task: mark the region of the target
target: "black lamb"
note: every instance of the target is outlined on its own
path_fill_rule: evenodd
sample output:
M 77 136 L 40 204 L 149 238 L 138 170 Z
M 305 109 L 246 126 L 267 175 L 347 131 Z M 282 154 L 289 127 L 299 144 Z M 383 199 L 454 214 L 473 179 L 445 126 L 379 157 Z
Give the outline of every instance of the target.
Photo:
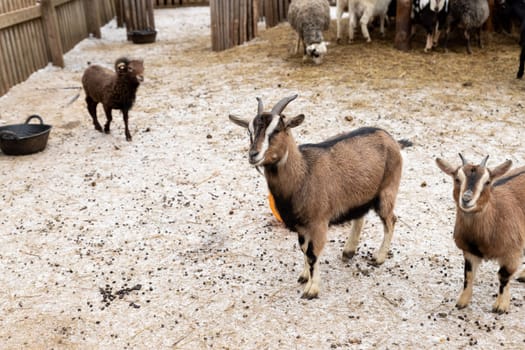
M 102 128 L 97 119 L 96 110 L 98 103 L 102 103 L 107 119 L 104 129 L 104 133 L 110 133 L 110 124 L 112 120 L 112 110 L 117 109 L 122 111 L 125 125 L 125 134 L 127 142 L 132 140 L 128 125 L 128 112 L 132 107 L 136 97 L 136 92 L 138 87 L 143 80 L 143 73 L 144 71 L 143 60 L 131 60 L 125 57 L 121 57 L 115 61 L 115 72 L 97 65 L 91 65 L 85 71 L 82 78 L 82 84 L 85 91 L 88 110 L 92 118 L 95 129 L 102 132 Z

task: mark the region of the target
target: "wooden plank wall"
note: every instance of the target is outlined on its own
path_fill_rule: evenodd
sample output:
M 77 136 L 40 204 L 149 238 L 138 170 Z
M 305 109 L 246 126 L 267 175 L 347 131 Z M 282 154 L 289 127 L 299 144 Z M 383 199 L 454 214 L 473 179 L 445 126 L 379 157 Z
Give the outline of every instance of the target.
M 154 0 L 154 7 L 157 8 L 166 8 L 184 6 L 210 5 L 210 1 L 208 0 Z
M 264 0 L 263 6 L 264 16 L 267 27 L 272 27 L 286 20 L 289 6 L 290 0 Z
M 44 67 L 50 62 L 55 62 L 54 57 L 59 56 L 68 51 L 89 35 L 86 20 L 87 16 L 93 16 L 92 1 L 96 1 L 101 24 L 106 23 L 116 15 L 113 1 L 101 0 L 40 0 L 50 4 L 54 9 L 56 21 L 58 25 L 58 45 L 52 45 L 49 30 L 52 26 L 46 25 L 43 20 L 41 5 L 35 0 L 0 0 L 0 97 L 4 94 L 13 86 L 25 80 L 34 72 Z M 56 53 L 56 48 L 61 48 L 61 52 Z
M 258 0 L 210 0 L 211 27 L 212 41 L 212 49 L 215 51 L 221 51 L 243 43 L 252 39 L 257 35 L 258 7 Z

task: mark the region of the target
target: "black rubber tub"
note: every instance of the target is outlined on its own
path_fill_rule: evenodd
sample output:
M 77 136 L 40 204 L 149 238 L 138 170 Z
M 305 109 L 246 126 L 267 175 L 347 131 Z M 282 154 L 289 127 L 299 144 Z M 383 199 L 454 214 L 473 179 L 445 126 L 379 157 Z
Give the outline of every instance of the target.
M 133 43 L 138 44 L 152 43 L 155 42 L 157 31 L 153 29 L 144 29 L 142 30 L 137 30 L 131 31 L 127 33 L 129 41 L 130 39 Z
M 45 149 L 51 128 L 51 125 L 46 125 L 40 116 L 36 115 L 29 116 L 24 124 L 20 124 L 8 125 L 0 127 L 0 148 L 5 155 L 24 155 L 39 152 Z M 34 119 L 38 119 L 39 124 L 29 124 L 29 122 Z

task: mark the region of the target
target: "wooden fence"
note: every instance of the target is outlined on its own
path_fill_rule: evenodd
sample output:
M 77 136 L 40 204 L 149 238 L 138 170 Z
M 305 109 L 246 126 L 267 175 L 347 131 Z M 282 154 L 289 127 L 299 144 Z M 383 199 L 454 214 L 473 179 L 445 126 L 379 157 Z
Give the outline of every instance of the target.
M 25 80 L 34 72 L 44 67 L 50 62 L 59 66 L 63 66 L 63 55 L 91 33 L 100 37 L 100 25 L 107 22 L 115 16 L 114 1 L 100 0 L 42 0 L 38 2 L 34 0 L 0 0 L 0 96 L 6 93 L 10 87 Z
M 212 44 L 213 51 L 220 51 L 243 43 L 252 39 L 257 35 L 258 7 L 258 0 L 210 0 Z
M 154 6 L 157 8 L 167 8 L 172 7 L 187 6 L 208 5 L 210 4 L 209 0 L 155 0 Z

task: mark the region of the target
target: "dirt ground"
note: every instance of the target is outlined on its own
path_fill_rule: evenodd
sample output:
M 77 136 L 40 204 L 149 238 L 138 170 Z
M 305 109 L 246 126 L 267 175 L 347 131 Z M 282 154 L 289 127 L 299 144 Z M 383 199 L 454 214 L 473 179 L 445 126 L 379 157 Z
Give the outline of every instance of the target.
M 511 281 L 511 310 L 502 316 L 490 312 L 498 288 L 496 263 L 487 261 L 480 268 L 471 305 L 462 311 L 453 307 L 463 284 L 463 258 L 451 239 L 454 217 L 451 182 L 433 163 L 438 155 L 458 164 L 458 151 L 477 162 L 489 153 L 489 167 L 508 159 L 524 165 L 523 141 L 524 82 L 515 79 L 519 52 L 516 38 L 497 34 L 485 35 L 485 47 L 468 56 L 460 39 L 453 41 L 447 54 L 440 49 L 424 55 L 424 40 L 415 39 L 411 52 L 398 52 L 392 45 L 393 27 L 384 40 L 373 30 L 371 44 L 365 44 L 359 34 L 354 44 L 335 45 L 335 22 L 325 37 L 332 42 L 324 64 L 315 66 L 290 53 L 294 36 L 288 24 L 265 30 L 252 42 L 218 54 L 211 51 L 208 7 L 156 11 L 158 41 L 150 45 L 134 45 L 125 41 L 125 32 L 112 22 L 102 29 L 102 40 L 86 39 L 65 56 L 66 68 L 46 67 L 0 98 L 0 125 L 20 123 L 30 114 L 39 113 L 53 127 L 47 148 L 43 153 L 20 157 L 0 156 L 0 325 L 1 349 L 334 349 L 420 349 L 435 348 L 520 349 L 525 347 L 525 285 Z M 281 98 L 297 92 L 299 96 L 286 110 L 287 115 L 306 114 L 305 123 L 294 132 L 299 143 L 317 142 L 335 134 L 362 126 L 381 126 L 397 138 L 409 138 L 415 145 L 404 151 L 404 169 L 396 211 L 399 218 L 389 258 L 380 268 L 370 265 L 370 257 L 382 240 L 382 227 L 374 213 L 368 215 L 358 254 L 348 263 L 342 263 L 341 252 L 350 225 L 332 226 L 321 260 L 322 289 L 318 300 L 300 300 L 302 288 L 296 281 L 304 262 L 295 236 L 274 219 L 268 207 L 266 180 L 247 164 L 247 133 L 228 121 L 228 114 L 255 116 L 258 95 L 269 108 Z M 93 130 L 79 82 L 87 61 L 110 67 L 120 55 L 144 58 L 146 72 L 129 120 L 134 141 L 126 142 L 120 113 L 115 113 L 111 136 Z

